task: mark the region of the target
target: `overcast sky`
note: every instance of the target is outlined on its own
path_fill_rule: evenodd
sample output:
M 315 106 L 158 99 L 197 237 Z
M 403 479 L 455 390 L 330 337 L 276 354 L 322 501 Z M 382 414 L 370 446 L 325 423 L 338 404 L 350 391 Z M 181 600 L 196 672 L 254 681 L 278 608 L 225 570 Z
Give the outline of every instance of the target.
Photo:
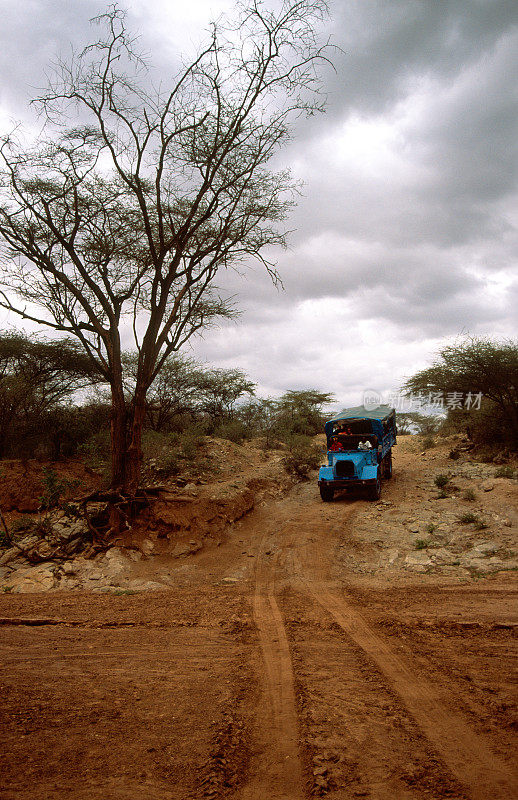
M 298 127 L 292 143 L 281 159 L 306 186 L 289 223 L 292 234 L 288 251 L 277 253 L 278 268 L 286 288 L 278 292 L 259 266 L 240 277 L 232 273 L 217 279 L 220 286 L 235 296 L 242 314 L 238 321 L 210 331 L 192 347 L 196 357 L 220 367 L 241 367 L 258 384 L 261 395 L 277 395 L 290 388 L 315 388 L 335 393 L 341 405 L 359 404 L 364 389 L 395 390 L 406 376 L 427 365 L 439 346 L 462 333 L 500 338 L 516 336 L 518 308 L 518 107 L 518 1 L 506 0 L 331 0 L 329 32 L 343 51 L 334 56 L 336 72 L 328 70 L 324 77 L 329 99 L 327 112 Z M 28 117 L 27 104 L 36 87 L 44 85 L 46 64 L 92 37 L 88 20 L 108 5 L 94 0 L 0 0 L 2 19 L 0 51 L 0 125 Z M 232 8 L 230 2 L 155 0 L 127 0 L 131 27 L 141 33 L 143 44 L 165 75 L 180 50 L 194 46 L 211 16 Z M 0 328 L 14 324 L 2 315 Z

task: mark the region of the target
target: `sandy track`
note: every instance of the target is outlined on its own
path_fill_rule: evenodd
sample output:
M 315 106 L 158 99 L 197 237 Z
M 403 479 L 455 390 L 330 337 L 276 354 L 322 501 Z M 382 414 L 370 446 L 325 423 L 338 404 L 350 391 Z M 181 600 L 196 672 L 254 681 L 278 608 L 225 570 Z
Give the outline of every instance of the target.
M 390 681 L 423 732 L 457 779 L 465 786 L 473 800 L 485 800 L 489 797 L 505 799 L 518 796 L 518 780 L 506 765 L 502 763 L 482 737 L 476 734 L 461 714 L 455 710 L 455 698 L 443 688 L 433 683 L 411 668 L 407 662 L 396 654 L 389 644 L 366 623 L 357 609 L 343 598 L 328 590 L 321 582 L 307 581 L 306 586 L 313 598 L 325 608 L 348 635 L 375 663 L 384 676 Z
M 397 694 L 437 754 L 469 797 L 476 799 L 518 797 L 518 779 L 512 768 L 501 760 L 484 737 L 475 732 L 468 719 L 456 706 L 455 690 L 450 691 L 443 685 L 424 676 L 419 666 L 398 655 L 393 647 L 366 622 L 357 606 L 341 594 L 337 588 L 331 589 L 323 576 L 330 570 L 329 552 L 318 539 L 322 521 L 314 522 L 306 509 L 285 523 L 281 516 L 277 530 L 275 565 L 282 564 L 284 571 L 284 582 L 304 591 L 331 616 L 345 633 L 372 661 Z M 256 620 L 259 630 L 271 703 L 277 710 L 273 737 L 278 740 L 279 730 L 284 744 L 277 745 L 280 758 L 293 764 L 296 758 L 294 743 L 295 718 L 292 687 L 294 678 L 281 612 L 275 598 L 275 567 L 266 563 L 263 547 L 258 555 L 256 593 L 254 604 Z M 341 523 L 347 523 L 354 515 L 354 504 L 349 504 L 342 510 Z M 290 797 L 291 786 L 285 796 L 282 779 L 275 789 L 270 785 L 271 796 Z M 387 796 L 381 781 L 374 795 L 380 798 Z M 281 705 L 283 694 L 285 703 Z
M 299 750 L 299 733 L 295 697 L 294 678 L 290 650 L 282 615 L 275 596 L 275 567 L 268 563 L 268 557 L 265 553 L 266 545 L 264 539 L 257 555 L 255 587 L 253 602 L 254 620 L 258 631 L 263 659 L 264 673 L 263 704 L 258 715 L 258 720 L 262 731 L 263 749 L 257 765 L 255 776 L 243 791 L 243 800 L 261 800 L 266 797 L 276 797 L 283 800 L 296 800 L 303 795 L 303 778 Z

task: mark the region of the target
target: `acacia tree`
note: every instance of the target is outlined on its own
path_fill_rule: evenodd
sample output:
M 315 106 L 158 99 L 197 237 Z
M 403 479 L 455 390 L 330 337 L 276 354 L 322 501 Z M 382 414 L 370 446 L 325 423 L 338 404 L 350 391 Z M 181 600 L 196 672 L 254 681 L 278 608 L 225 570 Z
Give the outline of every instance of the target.
M 76 391 L 96 385 L 100 379 L 98 371 L 79 344 L 74 340 L 50 341 L 4 331 L 0 331 L 0 458 L 4 456 L 7 442 L 14 426 L 27 430 L 30 420 L 40 430 L 50 412 L 57 413 Z
M 403 387 L 407 393 L 440 393 L 445 395 L 452 393 L 458 396 L 474 395 L 480 393 L 499 409 L 507 427 L 508 437 L 518 444 L 518 343 L 511 341 L 497 342 L 472 336 L 441 349 L 432 366 L 417 373 L 406 381 Z
M 248 6 L 240 5 L 234 22 L 223 19 L 211 27 L 209 40 L 190 63 L 184 63 L 166 90 L 154 87 L 149 72 L 125 26 L 125 13 L 115 6 L 95 20 L 105 31 L 99 40 L 66 63 L 60 63 L 44 94 L 35 101 L 47 120 L 43 133 L 31 147 L 21 141 L 16 131 L 3 139 L 0 149 L 3 165 L 1 180 L 0 223 L 4 277 L 0 305 L 32 321 L 77 337 L 111 389 L 112 490 L 132 497 L 138 488 L 141 456 L 141 433 L 146 407 L 146 393 L 167 357 L 216 317 L 232 314 L 229 304 L 212 291 L 216 271 L 256 258 L 276 278 L 274 267 L 264 249 L 286 241 L 280 224 L 285 219 L 296 189 L 287 171 L 271 171 L 267 164 L 289 138 L 293 119 L 323 109 L 317 66 L 327 60 L 328 44 L 319 42 L 314 28 L 326 12 L 324 0 L 284 0 L 275 12 L 255 0 Z M 133 331 L 139 360 L 132 398 L 125 397 L 121 338 L 124 330 Z
M 250 396 L 254 394 L 256 386 L 246 375 L 242 370 L 235 368 L 231 369 L 216 369 L 205 371 L 200 387 L 201 401 L 199 405 L 200 410 L 207 414 L 215 424 L 231 417 L 234 410 L 235 403 L 246 394 Z

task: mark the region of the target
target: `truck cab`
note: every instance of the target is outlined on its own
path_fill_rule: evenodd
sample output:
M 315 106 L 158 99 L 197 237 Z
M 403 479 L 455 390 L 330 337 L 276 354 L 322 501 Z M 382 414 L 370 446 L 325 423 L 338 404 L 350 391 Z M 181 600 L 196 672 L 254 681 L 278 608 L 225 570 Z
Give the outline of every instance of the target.
M 392 448 L 396 443 L 396 426 L 395 409 L 388 406 L 379 406 L 373 410 L 360 406 L 343 410 L 325 424 L 325 429 L 327 444 L 327 464 L 320 468 L 318 480 L 321 498 L 325 502 L 332 501 L 337 490 L 365 489 L 370 499 L 376 500 L 380 497 L 382 479 L 392 477 Z

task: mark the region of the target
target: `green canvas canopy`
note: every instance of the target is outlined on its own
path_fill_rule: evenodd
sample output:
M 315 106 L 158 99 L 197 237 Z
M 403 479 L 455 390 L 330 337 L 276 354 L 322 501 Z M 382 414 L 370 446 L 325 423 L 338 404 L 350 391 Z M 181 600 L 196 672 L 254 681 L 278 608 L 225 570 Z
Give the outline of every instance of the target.
M 396 411 L 394 408 L 385 405 L 381 405 L 374 409 L 367 409 L 363 406 L 360 406 L 344 409 L 334 416 L 329 422 L 334 422 L 349 419 L 359 419 L 384 420 Z
M 332 435 L 335 423 L 346 420 L 368 420 L 372 421 L 371 429 L 381 439 L 383 436 L 383 422 L 392 417 L 392 424 L 395 431 L 395 409 L 385 405 L 381 405 L 374 409 L 369 408 L 367 409 L 363 406 L 354 407 L 342 410 L 326 423 L 325 430 L 328 437 Z

